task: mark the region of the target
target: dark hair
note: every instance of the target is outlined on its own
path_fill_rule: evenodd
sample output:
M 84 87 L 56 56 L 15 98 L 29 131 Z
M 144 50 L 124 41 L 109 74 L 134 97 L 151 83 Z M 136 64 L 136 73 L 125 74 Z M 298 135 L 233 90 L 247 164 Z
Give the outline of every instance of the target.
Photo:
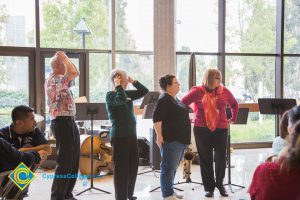
M 293 108 L 289 110 L 289 123 L 292 123 L 290 124 L 288 125 L 293 125 L 295 123 L 299 120 L 300 120 L 300 106 L 294 106 Z
M 166 91 L 168 84 L 169 86 L 172 85 L 172 82 L 175 77 L 175 75 L 172 75 L 168 74 L 164 76 L 159 79 L 159 84 L 162 90 Z
M 27 106 L 21 105 L 19 106 L 17 106 L 12 110 L 11 117 L 14 124 L 17 120 L 22 120 L 27 118 L 28 117 L 28 113 L 33 112 L 34 112 L 34 109 L 31 108 Z
M 286 158 L 283 163 L 283 166 L 289 170 L 296 169 L 300 169 L 300 120 L 298 120 L 294 126 L 292 128 L 292 133 L 290 137 L 290 143 L 288 148 L 288 152 Z
M 280 137 L 283 139 L 287 138 L 285 137 L 289 134 L 288 131 L 287 127 L 288 129 L 289 119 L 289 111 L 285 111 L 282 116 L 280 120 Z

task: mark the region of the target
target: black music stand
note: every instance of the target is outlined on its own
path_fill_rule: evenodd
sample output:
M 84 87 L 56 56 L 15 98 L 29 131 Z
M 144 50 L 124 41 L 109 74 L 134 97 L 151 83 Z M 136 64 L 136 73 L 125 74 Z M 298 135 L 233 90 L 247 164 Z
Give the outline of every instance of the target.
M 142 107 L 142 105 L 143 103 L 144 112 L 142 118 L 145 119 L 152 119 L 153 117 L 153 113 L 156 103 L 157 102 L 153 102 L 149 104 L 148 103 L 147 101 L 151 100 L 153 98 L 149 98 L 145 99 L 145 97 L 140 107 Z M 138 175 L 140 175 L 152 172 L 159 172 L 159 170 L 155 168 L 154 161 L 154 155 L 150 156 L 150 165 L 151 170 L 146 171 L 138 173 Z M 159 147 L 155 147 L 155 135 L 151 135 L 151 134 L 155 134 L 154 130 L 152 131 L 150 131 L 150 142 L 151 148 L 150 146 L 149 150 L 150 148 L 149 153 L 150 154 L 154 153 L 150 151 L 154 151 L 154 148 L 158 148 Z M 152 137 L 154 138 L 151 139 L 151 137 Z
M 258 99 L 259 109 L 261 114 L 274 114 L 279 115 L 283 114 L 286 110 L 288 110 L 292 108 L 296 105 L 296 100 L 294 99 L 284 99 L 260 98 Z
M 160 93 L 156 91 L 151 91 L 147 93 L 144 97 L 140 106 L 140 110 L 141 109 L 145 108 L 143 107 L 150 104 L 155 104 L 158 99 L 160 95 Z M 146 118 L 144 119 L 149 119 L 151 118 L 152 120 L 152 113 L 150 118 Z
M 276 121 L 279 121 L 279 115 L 281 115 L 286 111 L 292 108 L 296 105 L 296 100 L 294 99 L 283 99 L 265 98 L 260 98 L 258 99 L 259 109 L 261 114 L 269 114 L 276 115 Z M 278 124 L 277 122 L 277 126 L 278 128 Z
M 228 185 L 232 193 L 234 193 L 232 189 L 232 186 L 240 187 L 241 188 L 245 188 L 245 186 L 243 186 L 231 183 L 231 157 L 230 150 L 231 140 L 230 127 L 230 123 L 228 126 L 228 132 L 227 149 L 227 160 L 228 178 L 228 183 L 223 185 L 224 186 Z M 235 120 L 234 124 L 247 124 L 248 115 L 249 111 L 249 108 L 239 108 L 238 113 L 238 115 L 236 121 Z M 227 118 L 230 119 L 231 117 L 231 115 L 230 108 L 226 108 L 226 110 Z
M 108 120 L 108 115 L 106 110 L 105 103 L 76 103 L 76 120 L 91 120 L 91 145 L 90 149 L 91 153 L 90 157 L 91 159 L 91 174 L 92 174 L 93 170 L 93 157 L 94 159 L 93 151 L 94 153 L 93 138 L 94 135 L 93 130 L 93 120 Z M 93 184 L 93 179 L 94 177 L 95 176 L 91 175 L 90 182 L 91 182 L 90 187 L 85 190 L 84 190 L 77 194 L 75 195 L 77 196 L 92 189 L 94 189 L 100 191 L 104 193 L 111 194 L 110 192 L 96 188 Z

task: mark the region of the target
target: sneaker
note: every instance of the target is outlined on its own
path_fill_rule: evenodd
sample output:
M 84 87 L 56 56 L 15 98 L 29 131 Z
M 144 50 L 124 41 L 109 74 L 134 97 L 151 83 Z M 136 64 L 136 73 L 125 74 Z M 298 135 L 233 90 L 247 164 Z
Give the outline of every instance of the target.
M 183 199 L 183 195 L 179 194 L 175 192 L 172 194 L 178 199 Z
M 164 198 L 162 199 L 164 200 L 178 200 L 178 197 L 177 199 L 175 195 L 172 195 Z

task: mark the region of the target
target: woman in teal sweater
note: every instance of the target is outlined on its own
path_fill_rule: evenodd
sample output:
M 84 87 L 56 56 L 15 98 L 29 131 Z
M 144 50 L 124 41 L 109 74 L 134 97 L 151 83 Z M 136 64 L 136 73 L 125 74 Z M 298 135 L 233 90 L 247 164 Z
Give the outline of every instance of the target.
M 137 199 L 134 195 L 133 197 L 138 167 L 138 151 L 136 131 L 136 121 L 133 109 L 133 101 L 142 97 L 148 93 L 148 89 L 140 83 L 127 75 L 127 72 L 121 69 L 116 69 L 111 72 L 110 78 L 114 86 L 114 90 L 107 93 L 106 98 L 106 109 L 107 109 L 109 118 L 112 124 L 112 127 L 110 131 L 110 137 L 113 150 L 114 176 L 115 198 L 117 200 Z M 125 90 L 130 82 L 138 90 Z

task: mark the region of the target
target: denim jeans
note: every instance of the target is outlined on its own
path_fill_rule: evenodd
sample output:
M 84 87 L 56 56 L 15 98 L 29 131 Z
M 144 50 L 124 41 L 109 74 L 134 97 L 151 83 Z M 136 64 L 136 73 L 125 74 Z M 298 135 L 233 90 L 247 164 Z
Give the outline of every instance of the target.
M 160 166 L 161 170 L 160 175 L 160 182 L 162 194 L 163 199 L 164 198 L 173 195 L 174 191 L 173 188 L 174 180 L 176 172 L 177 169 L 181 159 L 182 159 L 184 151 L 187 146 L 188 145 L 175 141 L 170 143 L 166 142 L 165 142 L 160 149 L 161 157 L 161 162 Z

